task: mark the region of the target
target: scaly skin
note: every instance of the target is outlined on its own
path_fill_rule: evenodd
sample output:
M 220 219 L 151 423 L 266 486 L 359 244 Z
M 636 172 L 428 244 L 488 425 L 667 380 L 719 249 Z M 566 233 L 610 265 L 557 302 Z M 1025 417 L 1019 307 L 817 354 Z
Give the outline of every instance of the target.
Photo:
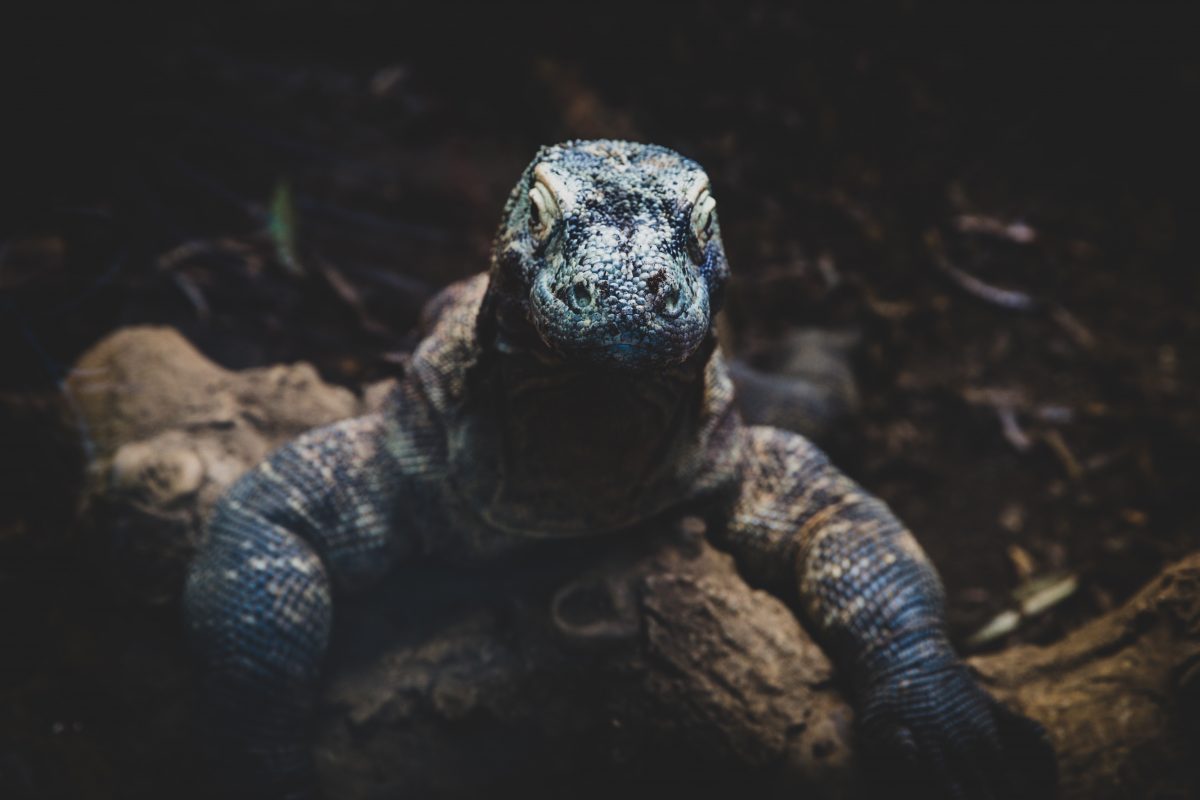
M 1044 792 L 1052 780 L 1052 758 L 1035 724 L 1002 711 L 976 686 L 946 639 L 939 580 L 916 542 L 885 506 L 838 472 L 806 438 L 774 429 L 744 426 L 733 408 L 733 389 L 715 343 L 712 320 L 728 270 L 706 177 L 698 165 L 660 147 L 598 140 L 542 148 L 509 197 L 488 273 L 449 288 L 427 308 L 426 336 L 386 410 L 307 433 L 239 480 L 213 513 L 208 543 L 191 567 L 185 595 L 187 622 L 199 661 L 215 743 L 228 786 L 249 796 L 305 797 L 314 791 L 308 754 L 312 707 L 339 593 L 368 590 L 401 559 L 484 559 L 549 538 L 648 529 L 672 515 L 703 512 L 751 579 L 791 600 L 848 680 L 856 698 L 862 746 L 883 775 L 929 797 L 1010 797 L 1022 772 L 1038 775 Z M 1038 763 L 1012 763 L 1018 749 Z

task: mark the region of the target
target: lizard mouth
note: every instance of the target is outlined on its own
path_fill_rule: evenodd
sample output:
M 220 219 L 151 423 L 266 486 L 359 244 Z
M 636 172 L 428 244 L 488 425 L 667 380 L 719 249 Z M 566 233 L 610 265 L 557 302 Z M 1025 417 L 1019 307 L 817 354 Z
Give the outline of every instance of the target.
M 570 340 L 550 339 L 543 334 L 547 347 L 560 356 L 564 361 L 585 364 L 589 366 L 620 371 L 653 371 L 677 366 L 687 361 L 699 347 L 703 339 L 703 330 L 685 339 L 650 335 L 636 338 L 619 336 L 612 337 L 605 335 Z

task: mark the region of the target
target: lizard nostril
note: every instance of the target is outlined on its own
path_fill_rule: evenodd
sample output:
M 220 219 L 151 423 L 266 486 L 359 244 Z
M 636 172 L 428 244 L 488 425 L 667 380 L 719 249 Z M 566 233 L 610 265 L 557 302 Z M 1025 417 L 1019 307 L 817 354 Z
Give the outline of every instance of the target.
M 595 305 L 595 297 L 593 288 L 589 281 L 583 278 L 577 278 L 572 285 L 567 295 L 568 304 L 574 311 L 579 312 L 587 311 Z

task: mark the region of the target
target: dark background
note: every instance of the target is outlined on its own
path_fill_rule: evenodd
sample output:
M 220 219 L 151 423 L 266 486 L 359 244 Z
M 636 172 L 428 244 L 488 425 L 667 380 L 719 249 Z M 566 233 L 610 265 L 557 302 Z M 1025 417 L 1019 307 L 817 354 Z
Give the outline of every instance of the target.
M 1200 63 L 1182 8 L 1000 8 L 970 15 L 919 2 L 831 12 L 765 4 L 466 6 L 249 2 L 186 7 L 46 8 L 34 19 L 12 19 L 0 35 L 0 399 L 0 796 L 175 796 L 196 768 L 182 723 L 185 689 L 174 679 L 180 655 L 177 609 L 126 606 L 107 594 L 71 528 L 80 452 L 42 426 L 72 359 L 109 330 L 141 321 L 174 324 L 221 364 L 237 367 L 300 359 L 313 361 L 327 379 L 354 386 L 397 370 L 422 301 L 443 284 L 483 269 L 504 195 L 538 145 L 577 137 L 635 138 L 677 148 L 709 169 L 734 276 L 728 314 L 734 350 L 749 359 L 799 327 L 858 331 L 862 413 L 829 443 L 836 461 L 884 499 L 913 527 L 946 578 L 953 633 L 960 642 L 1012 602 L 1011 591 L 1033 577 L 1075 576 L 1078 590 L 994 645 L 1050 641 L 1124 599 L 1165 563 L 1196 546 L 1200 363 L 1194 150 Z M 301 270 L 290 269 L 269 224 L 279 196 L 290 197 Z M 1019 293 L 1017 310 L 993 292 L 964 288 L 964 275 Z

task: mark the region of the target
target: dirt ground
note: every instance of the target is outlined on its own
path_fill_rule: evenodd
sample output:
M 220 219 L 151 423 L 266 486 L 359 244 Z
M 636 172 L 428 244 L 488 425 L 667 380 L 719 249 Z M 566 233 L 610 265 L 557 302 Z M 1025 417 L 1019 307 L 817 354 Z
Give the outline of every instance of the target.
M 64 372 L 82 350 L 119 325 L 171 323 L 210 356 L 230 368 L 307 359 L 328 379 L 352 387 L 400 370 L 420 305 L 440 286 L 483 269 L 505 193 L 539 144 L 572 138 L 621 137 L 666 144 L 700 161 L 712 177 L 734 279 L 727 310 L 734 351 L 752 360 L 792 330 L 815 327 L 856 332 L 862 412 L 828 444 L 835 461 L 887 501 L 914 530 L 944 575 L 953 634 L 965 650 L 1053 640 L 1126 598 L 1169 561 L 1196 548 L 1200 467 L 1200 285 L 1192 166 L 1200 66 L 1185 25 L 1162 12 L 1002 11 L 969 20 L 914 2 L 841 17 L 759 3 L 665 8 L 610 3 L 568 16 L 545 9 L 397 9 L 364 1 L 347 6 L 258 4 L 167 17 L 147 9 L 151 37 L 110 16 L 31 21 L 25 47 L 6 53 L 5 185 L 0 191 L 0 635 L 0 796 L 159 796 L 194 762 L 187 732 L 157 736 L 179 711 L 179 630 L 177 609 L 122 605 L 103 586 L 104 543 L 82 540 L 71 527 L 82 452 L 67 436 L 47 437 Z M 1033 584 L 1061 588 L 1064 598 L 981 646 L 967 640 Z

